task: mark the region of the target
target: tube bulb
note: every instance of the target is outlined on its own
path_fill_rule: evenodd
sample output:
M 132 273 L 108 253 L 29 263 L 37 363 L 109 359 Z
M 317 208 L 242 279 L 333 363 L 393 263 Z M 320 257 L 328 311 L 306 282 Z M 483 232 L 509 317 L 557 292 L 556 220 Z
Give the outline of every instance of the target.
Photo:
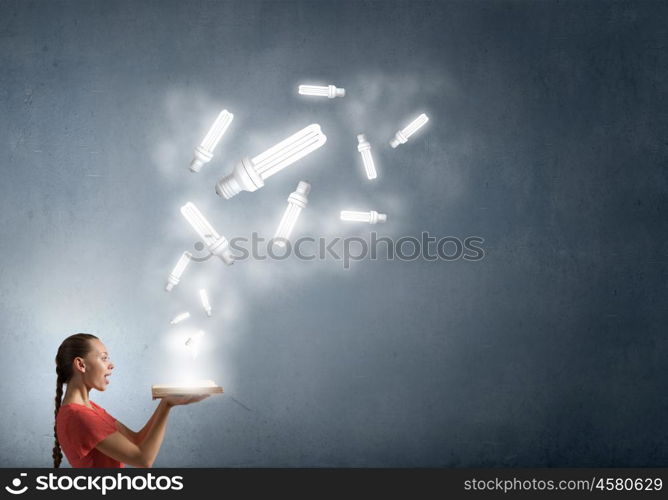
M 231 123 L 233 119 L 234 115 L 225 109 L 218 115 L 218 116 L 210 129 L 201 143 L 194 151 L 194 157 L 189 167 L 192 172 L 199 172 L 203 165 L 211 161 L 215 149 Z
M 274 236 L 274 244 L 280 247 L 284 247 L 292 232 L 302 210 L 308 203 L 308 197 L 311 188 L 310 184 L 304 181 L 300 181 L 295 191 L 290 194 L 287 200 L 288 204 Z
M 383 223 L 386 222 L 387 218 L 386 214 L 376 212 L 372 210 L 367 212 L 361 211 L 341 211 L 340 216 L 341 220 L 345 221 L 358 222 L 363 222 L 371 224 Z
M 318 124 L 311 124 L 265 151 L 252 158 L 245 158 L 235 166 L 232 173 L 220 179 L 216 186 L 216 193 L 228 200 L 243 190 L 252 192 L 264 186 L 265 180 L 275 174 L 324 145 L 327 139 Z
M 427 123 L 429 119 L 427 115 L 423 113 L 416 118 L 408 125 L 404 128 L 396 133 L 394 138 L 390 142 L 391 147 L 394 148 L 401 144 L 405 144 L 409 138 Z

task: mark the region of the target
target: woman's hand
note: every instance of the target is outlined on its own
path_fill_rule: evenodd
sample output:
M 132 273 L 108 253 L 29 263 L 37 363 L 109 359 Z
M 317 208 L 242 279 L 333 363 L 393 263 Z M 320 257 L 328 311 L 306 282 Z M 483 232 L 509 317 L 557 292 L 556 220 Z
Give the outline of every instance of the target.
M 209 397 L 209 394 L 194 394 L 196 395 L 178 396 L 168 396 L 161 399 L 163 400 L 168 407 L 179 405 L 185 405 L 201 401 Z

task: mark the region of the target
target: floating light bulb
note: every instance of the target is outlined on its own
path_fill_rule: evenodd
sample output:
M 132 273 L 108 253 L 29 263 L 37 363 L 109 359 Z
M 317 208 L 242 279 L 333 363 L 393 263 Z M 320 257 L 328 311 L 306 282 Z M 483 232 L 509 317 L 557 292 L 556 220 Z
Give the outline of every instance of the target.
M 170 322 L 170 324 L 174 325 L 179 323 L 191 317 L 189 312 L 185 312 L 180 314 L 173 318 Z
M 371 224 L 375 224 L 381 222 L 385 222 L 387 218 L 386 214 L 376 212 L 372 210 L 367 212 L 361 211 L 341 211 L 340 216 L 341 220 L 346 221 L 363 222 Z
M 260 154 L 252 158 L 245 158 L 235 166 L 232 173 L 220 179 L 216 186 L 216 193 L 228 200 L 243 190 L 251 192 L 255 191 L 263 186 L 265 180 L 325 144 L 327 138 L 322 132 L 319 124 L 311 124 L 303 129 Z
M 213 254 L 221 258 L 226 264 L 230 265 L 234 263 L 234 256 L 230 249 L 228 240 L 224 236 L 220 236 L 192 202 L 187 202 L 180 210 L 183 215 L 193 228 L 203 240 L 209 251 Z
M 408 125 L 404 128 L 396 133 L 394 138 L 390 142 L 391 148 L 396 148 L 398 145 L 406 143 L 410 137 L 427 123 L 429 119 L 427 115 L 423 113 L 416 118 Z
M 289 238 L 300 214 L 302 209 L 308 204 L 308 197 L 311 187 L 309 183 L 300 180 L 295 191 L 290 194 L 288 198 L 288 205 L 280 222 L 274 237 L 274 244 L 280 247 L 285 247 L 285 241 Z
M 168 280 L 165 286 L 165 291 L 171 291 L 179 282 L 182 275 L 189 263 L 192 256 L 190 252 L 187 251 L 182 254 L 177 263 L 169 275 Z
M 200 289 L 199 292 L 200 299 L 203 307 L 207 315 L 207 316 L 211 317 L 212 315 L 212 309 L 209 300 L 208 295 L 205 289 Z
M 357 150 L 361 153 L 364 166 L 367 177 L 370 180 L 377 178 L 377 173 L 372 155 L 371 154 L 371 147 L 369 143 L 366 139 L 364 134 L 360 134 L 356 136 L 358 140 L 358 145 Z
M 190 337 L 186 340 L 185 345 L 190 351 L 194 360 L 197 356 L 201 345 L 202 339 L 206 332 L 199 330 L 196 334 Z
M 334 85 L 321 86 L 307 85 L 299 85 L 298 89 L 298 93 L 301 95 L 327 97 L 331 99 L 337 97 L 341 97 L 345 96 L 345 88 L 338 88 Z
M 233 114 L 224 109 L 219 115 L 201 143 L 194 151 L 194 157 L 189 167 L 192 172 L 199 172 L 203 165 L 211 160 L 213 156 L 213 152 L 231 123 L 233 119 Z

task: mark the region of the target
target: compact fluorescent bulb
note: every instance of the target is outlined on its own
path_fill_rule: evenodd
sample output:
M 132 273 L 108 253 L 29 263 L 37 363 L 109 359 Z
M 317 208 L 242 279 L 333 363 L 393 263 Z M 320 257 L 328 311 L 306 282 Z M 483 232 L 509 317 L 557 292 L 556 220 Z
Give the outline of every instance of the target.
M 235 166 L 232 173 L 220 179 L 216 186 L 216 193 L 228 200 L 243 190 L 251 192 L 255 191 L 263 186 L 265 180 L 325 144 L 327 138 L 322 132 L 319 124 L 311 124 L 262 153 L 252 158 L 245 158 Z
M 165 288 L 166 291 L 170 291 L 178 284 L 183 273 L 185 269 L 188 265 L 192 256 L 190 252 L 187 251 L 182 254 L 177 263 L 169 275 Z
M 196 334 L 190 337 L 186 340 L 185 345 L 190 351 L 193 358 L 194 359 L 197 357 L 201 343 L 201 340 L 205 333 L 204 331 L 199 330 Z
M 364 134 L 360 134 L 356 136 L 358 140 L 358 145 L 357 149 L 361 154 L 366 174 L 368 179 L 371 180 L 375 179 L 377 177 L 377 173 L 372 155 L 371 154 L 371 147 L 369 143 L 366 139 Z
M 179 323 L 189 318 L 190 317 L 190 313 L 189 312 L 185 312 L 180 314 L 173 318 L 170 322 L 170 324 L 174 325 Z
M 219 235 L 192 202 L 187 202 L 180 210 L 183 215 L 193 228 L 203 240 L 209 251 L 213 254 L 221 258 L 226 264 L 231 265 L 234 261 L 234 257 L 229 247 L 229 243 L 225 237 Z
M 301 211 L 308 203 L 308 197 L 311 187 L 309 183 L 300 180 L 295 191 L 288 196 L 288 206 L 285 211 L 274 236 L 274 244 L 281 247 L 285 247 L 285 240 L 288 240 L 296 223 Z
M 189 167 L 192 172 L 199 172 L 203 165 L 211 160 L 213 156 L 213 152 L 223 136 L 233 119 L 233 114 L 224 109 L 219 115 L 201 143 L 194 151 L 194 157 Z
M 376 212 L 372 210 L 367 212 L 359 211 L 341 211 L 340 216 L 341 220 L 346 221 L 363 222 L 371 224 L 375 224 L 381 222 L 385 222 L 387 218 L 386 214 Z
M 207 315 L 207 316 L 211 317 L 212 315 L 212 309 L 209 300 L 208 295 L 205 289 L 200 289 L 199 292 L 200 299 L 203 307 Z
M 334 85 L 321 86 L 307 85 L 299 85 L 298 89 L 298 93 L 301 95 L 314 96 L 327 97 L 331 99 L 337 97 L 341 97 L 345 96 L 345 88 L 338 88 Z
M 396 148 L 398 145 L 406 143 L 410 137 L 427 123 L 429 119 L 427 115 L 423 113 L 416 118 L 408 125 L 404 128 L 396 133 L 394 138 L 390 142 L 391 148 Z

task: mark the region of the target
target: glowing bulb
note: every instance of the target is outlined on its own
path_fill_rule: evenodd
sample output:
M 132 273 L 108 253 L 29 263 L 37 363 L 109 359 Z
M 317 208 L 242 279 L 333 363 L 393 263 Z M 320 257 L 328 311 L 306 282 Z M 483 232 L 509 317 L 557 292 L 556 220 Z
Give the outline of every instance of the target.
M 371 154 L 371 147 L 369 143 L 366 139 L 364 134 L 360 134 L 356 136 L 358 140 L 358 145 L 357 150 L 361 153 L 363 162 L 367 177 L 370 180 L 377 178 L 377 173 L 372 155 Z
M 394 138 L 390 142 L 391 148 L 396 148 L 400 144 L 405 144 L 410 137 L 427 123 L 429 119 L 427 115 L 423 113 L 416 118 L 408 125 L 404 128 L 396 133 Z
M 174 325 L 179 323 L 191 317 L 189 312 L 185 312 L 180 314 L 173 318 L 170 322 L 170 324 Z
M 280 222 L 274 237 L 274 244 L 280 247 L 285 247 L 285 241 L 289 238 L 300 214 L 302 209 L 308 204 L 308 197 L 311 187 L 309 183 L 300 180 L 295 191 L 288 196 L 288 205 Z
M 216 186 L 216 193 L 228 200 L 243 190 L 251 192 L 255 191 L 263 186 L 265 180 L 300 159 L 324 145 L 327 139 L 318 124 L 311 124 L 303 129 L 260 154 L 252 158 L 245 158 L 235 166 L 232 173 L 220 179 Z
M 182 275 L 190 261 L 192 254 L 187 251 L 182 254 L 177 263 L 169 275 L 165 288 L 166 291 L 171 291 L 179 282 Z
M 231 265 L 234 261 L 234 257 L 229 247 L 229 243 L 224 236 L 220 236 L 204 217 L 196 206 L 191 201 L 180 208 L 182 214 L 193 228 L 203 240 L 209 251 L 213 254 L 221 258 L 226 264 Z
M 194 151 L 194 157 L 189 167 L 192 172 L 199 172 L 203 165 L 211 160 L 213 156 L 213 152 L 223 136 L 233 119 L 233 114 L 224 109 L 219 115 L 201 143 Z
M 346 221 L 359 222 L 363 222 L 371 224 L 375 224 L 381 222 L 385 222 L 387 218 L 386 214 L 376 212 L 372 210 L 367 212 L 359 211 L 341 211 L 340 216 L 341 220 Z
M 196 334 L 190 337 L 186 340 L 185 345 L 190 351 L 193 359 L 197 357 L 199 350 L 201 346 L 202 339 L 205 333 L 203 330 L 199 330 Z
M 314 96 L 327 97 L 331 99 L 337 97 L 341 97 L 345 96 L 345 88 L 338 88 L 333 85 L 322 86 L 306 85 L 299 85 L 298 89 L 298 93 L 301 95 Z
M 203 307 L 207 315 L 207 316 L 211 317 L 212 315 L 212 309 L 209 300 L 208 295 L 205 289 L 200 289 L 199 292 L 200 299 Z

